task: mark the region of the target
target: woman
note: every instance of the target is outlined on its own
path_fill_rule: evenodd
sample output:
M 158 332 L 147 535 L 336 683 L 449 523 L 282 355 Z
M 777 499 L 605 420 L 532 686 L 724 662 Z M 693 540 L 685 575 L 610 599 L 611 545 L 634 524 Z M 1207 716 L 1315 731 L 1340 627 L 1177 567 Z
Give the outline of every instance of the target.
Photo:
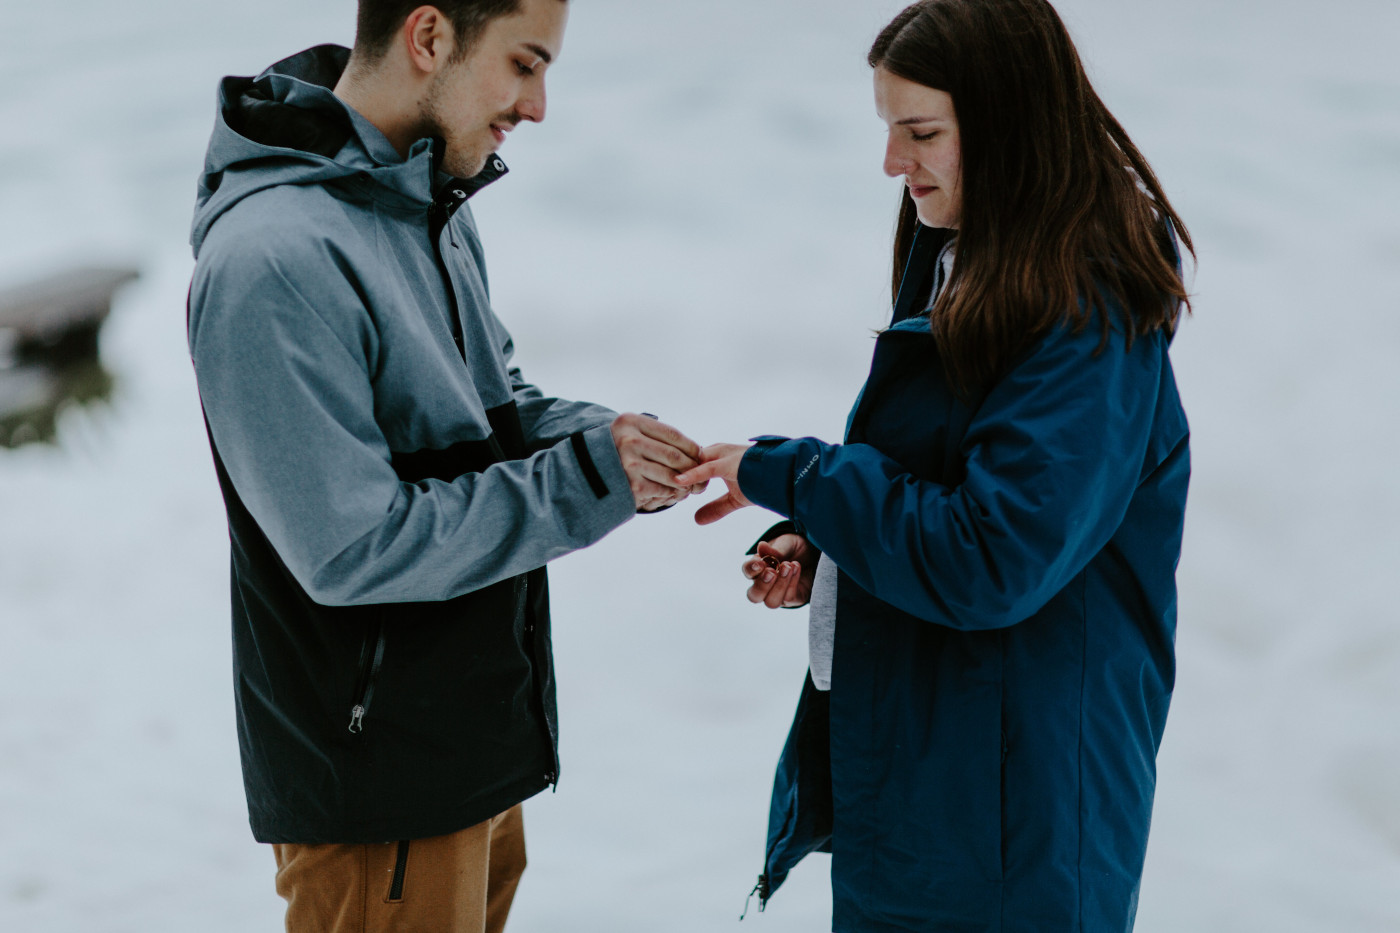
M 765 901 L 806 853 L 831 850 L 835 931 L 1124 931 L 1133 926 L 1155 783 L 1155 761 L 1174 680 L 1175 581 L 1189 471 L 1188 431 L 1166 350 L 1186 302 L 1175 238 L 1191 242 L 1147 163 L 1092 90 L 1063 24 L 1045 0 L 922 0 L 896 16 L 871 49 L 877 110 L 890 129 L 884 170 L 906 182 L 894 246 L 894 321 L 877 339 L 871 372 L 849 419 L 845 445 L 772 437 L 706 449 L 707 463 L 677 477 L 686 486 L 720 476 L 730 492 L 696 514 L 702 524 L 754 503 L 786 517 L 744 566 L 751 600 L 773 607 L 811 603 L 812 669 L 778 770 L 760 895 Z

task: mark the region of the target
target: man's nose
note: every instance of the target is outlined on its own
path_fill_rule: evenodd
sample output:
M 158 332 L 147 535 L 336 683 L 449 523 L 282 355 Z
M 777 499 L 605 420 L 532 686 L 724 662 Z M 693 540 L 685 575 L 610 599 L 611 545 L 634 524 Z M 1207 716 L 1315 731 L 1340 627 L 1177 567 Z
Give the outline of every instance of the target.
M 544 82 L 540 80 L 539 82 L 531 82 L 527 84 L 517 105 L 516 110 L 523 119 L 538 123 L 543 121 L 545 117 L 547 100 Z

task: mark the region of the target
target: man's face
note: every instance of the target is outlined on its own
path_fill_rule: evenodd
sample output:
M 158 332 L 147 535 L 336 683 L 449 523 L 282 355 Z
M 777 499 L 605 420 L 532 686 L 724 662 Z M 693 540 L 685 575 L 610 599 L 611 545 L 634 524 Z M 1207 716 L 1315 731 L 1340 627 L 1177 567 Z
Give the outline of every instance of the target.
M 470 177 L 480 172 L 490 156 L 504 141 L 505 135 L 523 120 L 542 122 L 546 113 L 545 72 L 561 51 L 569 4 L 560 0 L 522 0 L 520 13 L 491 20 L 465 60 L 445 67 L 435 78 L 421 105 L 426 126 L 447 142 L 442 169 L 458 177 Z

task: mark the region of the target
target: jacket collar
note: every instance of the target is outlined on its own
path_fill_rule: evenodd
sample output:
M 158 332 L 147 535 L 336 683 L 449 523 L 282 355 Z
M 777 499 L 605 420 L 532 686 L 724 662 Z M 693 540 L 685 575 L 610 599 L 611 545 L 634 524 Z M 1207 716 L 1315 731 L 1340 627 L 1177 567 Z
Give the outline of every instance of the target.
M 905 265 L 891 326 L 920 313 L 924 309 L 931 286 L 931 279 L 935 266 L 935 258 L 940 250 L 954 235 L 954 231 L 920 225 Z

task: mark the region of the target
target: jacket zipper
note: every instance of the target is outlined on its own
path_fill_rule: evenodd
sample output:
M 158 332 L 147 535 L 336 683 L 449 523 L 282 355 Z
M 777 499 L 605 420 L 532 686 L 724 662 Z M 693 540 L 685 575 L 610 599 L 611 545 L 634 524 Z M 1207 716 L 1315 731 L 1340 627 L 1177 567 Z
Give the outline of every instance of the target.
M 533 658 L 533 625 L 528 621 L 527 616 L 528 611 L 527 600 L 529 585 L 528 577 L 523 574 L 516 578 L 517 582 L 516 588 L 516 622 L 528 640 L 527 645 Z
M 466 359 L 465 340 L 460 319 L 456 290 L 441 248 L 441 233 L 446 230 L 453 248 L 457 247 L 454 233 L 451 228 L 451 218 L 456 209 L 445 200 L 441 198 L 435 200 L 429 210 L 429 232 L 440 273 L 447 293 L 449 326 L 454 342 L 461 356 Z M 465 192 L 453 187 L 451 196 L 458 202 L 465 202 Z
M 766 905 L 772 894 L 767 871 L 759 875 L 757 883 L 746 899 L 743 912 L 738 920 L 742 921 L 746 918 L 751 900 L 756 893 L 759 897 L 759 913 L 765 912 Z
M 457 295 L 441 246 L 441 234 L 445 228 L 452 246 L 457 247 L 454 234 L 451 228 L 451 218 L 457 208 L 466 201 L 467 195 L 461 188 L 454 186 L 447 189 L 447 196 L 436 197 L 429 211 L 429 233 L 449 301 L 449 317 L 454 340 L 464 360 L 466 356 L 464 337 L 461 331 Z M 517 607 L 517 621 L 527 641 L 527 648 L 533 667 L 538 667 L 534 638 L 534 625 L 528 622 L 528 576 L 521 575 L 516 589 Z M 535 691 L 540 703 L 540 714 L 545 726 L 553 753 L 553 770 L 544 775 L 547 782 L 557 790 L 559 765 L 556 743 L 545 716 L 541 686 Z M 493 432 L 490 438 L 494 452 L 502 460 L 508 459 Z
M 349 727 L 350 733 L 357 734 L 363 732 L 363 719 L 368 710 L 372 700 L 375 686 L 382 664 L 385 647 L 385 634 L 382 621 L 376 621 L 367 633 L 358 668 L 358 674 Z

